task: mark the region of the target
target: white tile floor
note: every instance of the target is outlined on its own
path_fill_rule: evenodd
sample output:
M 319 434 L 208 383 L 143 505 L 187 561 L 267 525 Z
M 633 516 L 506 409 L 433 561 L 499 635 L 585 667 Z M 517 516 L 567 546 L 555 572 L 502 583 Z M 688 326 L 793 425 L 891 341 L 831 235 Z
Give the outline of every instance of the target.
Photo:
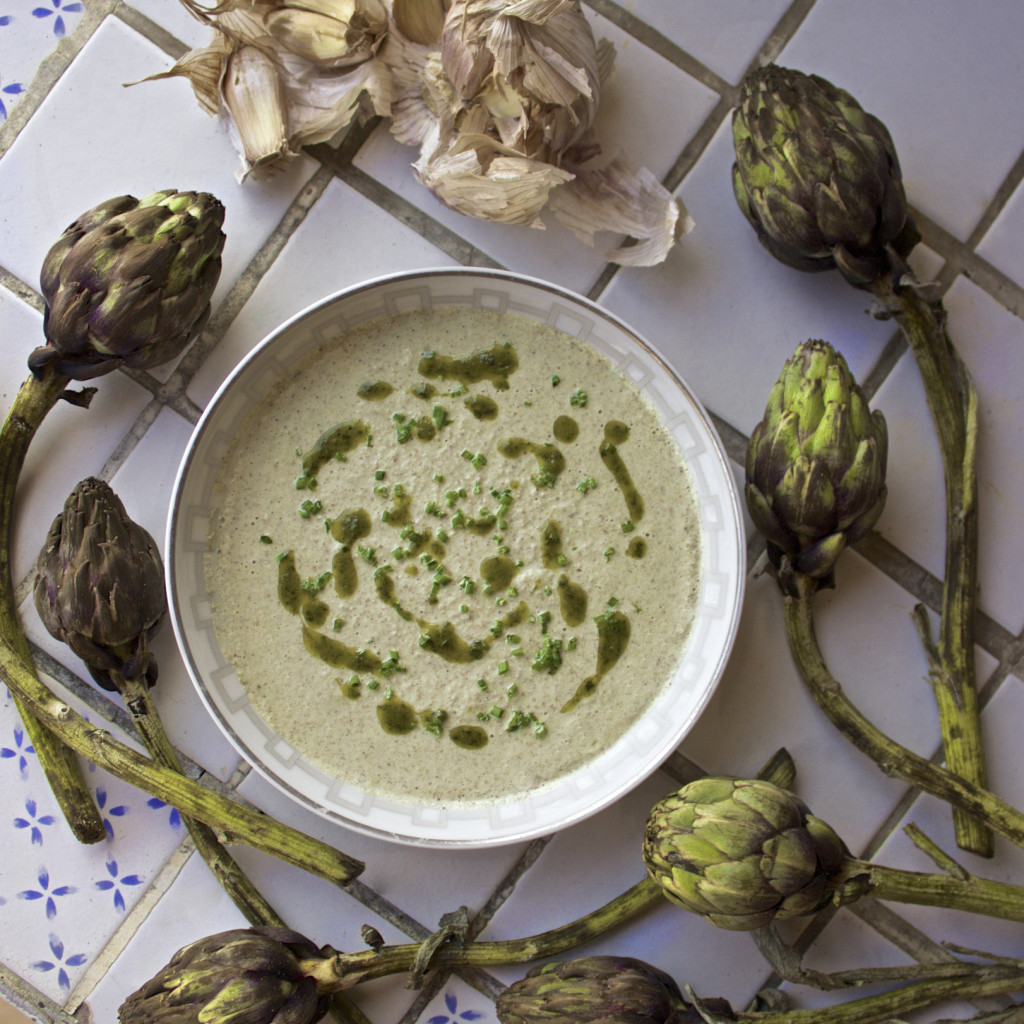
M 1024 128 L 1024 6 L 1017 0 L 618 0 L 588 0 L 583 6 L 597 34 L 614 42 L 618 60 L 601 105 L 600 134 L 605 147 L 649 166 L 688 206 L 696 226 L 657 268 L 617 269 L 554 223 L 545 232 L 473 221 L 441 206 L 408 169 L 416 153 L 395 141 L 382 122 L 337 160 L 322 146 L 270 181 L 236 181 L 236 157 L 223 126 L 199 110 L 184 80 L 123 85 L 163 70 L 207 33 L 172 0 L 116 5 L 58 0 L 8 0 L 0 8 L 0 332 L 9 349 L 0 371 L 0 400 L 6 410 L 26 373 L 24 359 L 41 340 L 40 262 L 62 227 L 103 198 L 173 186 L 213 191 L 227 206 L 224 268 L 204 338 L 171 366 L 105 378 L 91 410 L 55 410 L 32 445 L 19 492 L 12 565 L 25 625 L 43 671 L 93 719 L 117 718 L 118 708 L 87 686 L 81 663 L 43 632 L 25 588 L 45 528 L 73 485 L 88 473 L 110 480 L 135 518 L 162 539 L 171 482 L 194 421 L 232 367 L 277 323 L 328 293 L 385 272 L 462 264 L 501 266 L 550 280 L 594 298 L 645 335 L 717 419 L 737 459 L 785 358 L 807 337 L 824 337 L 841 349 L 859 378 L 873 378 L 890 433 L 889 500 L 874 543 L 840 562 L 837 589 L 819 600 L 818 628 L 827 655 L 859 704 L 884 729 L 929 757 L 939 748 L 925 661 L 908 613 L 916 602 L 934 600 L 944 547 L 940 465 L 915 365 L 890 347 L 894 327 L 871 316 L 870 300 L 833 274 L 799 275 L 768 258 L 739 213 L 731 192 L 729 112 L 745 69 L 768 60 L 823 75 L 852 92 L 890 127 L 925 241 L 912 258 L 919 275 L 943 285 L 951 334 L 973 375 L 980 395 L 979 483 L 981 518 L 978 672 L 993 789 L 1024 803 L 1020 737 L 1024 473 L 1018 440 L 1024 427 Z M 64 829 L 5 690 L 0 695 L 0 993 L 50 1022 L 72 1013 L 113 1022 L 120 1002 L 185 942 L 241 920 L 190 846 L 176 813 L 98 769 L 86 771 L 111 833 L 97 847 L 78 847 Z M 367 861 L 360 885 L 347 895 L 263 855 L 242 851 L 238 858 L 281 913 L 318 942 L 355 950 L 363 923 L 375 924 L 389 942 L 423 938 L 445 913 L 464 903 L 489 938 L 512 938 L 562 923 L 617 894 L 640 877 L 639 832 L 651 803 L 676 783 L 662 771 L 606 811 L 541 843 L 458 853 L 408 848 L 362 837 L 313 816 L 240 767 L 237 755 L 198 703 L 169 630 L 157 641 L 162 680 L 154 693 L 174 740 L 197 767 L 265 810 Z M 796 759 L 798 792 L 857 851 L 892 865 L 923 867 L 899 826 L 913 819 L 943 845 L 951 844 L 946 808 L 930 798 L 917 801 L 839 738 L 798 682 L 783 636 L 778 588 L 768 576 L 751 576 L 734 653 L 712 702 L 680 750 L 703 770 L 750 775 L 782 744 Z M 725 996 L 740 1009 L 771 974 L 747 935 L 721 931 L 666 904 L 582 951 L 628 953 L 654 962 L 703 995 Z M 359 990 L 358 1003 L 373 1022 L 495 1021 L 493 997 L 526 968 L 502 966 L 490 973 L 436 978 L 419 994 L 390 979 Z M 808 960 L 831 969 L 906 961 L 906 955 L 851 910 L 842 910 L 817 939 Z M 1020 926 L 917 908 L 893 908 L 928 936 L 1024 958 Z M 1020 851 L 1001 841 L 996 858 L 971 869 L 1005 880 L 1024 880 Z M 962 1005 L 919 1015 L 921 1021 L 973 1012 Z M 794 997 L 808 1007 L 829 999 L 799 988 Z

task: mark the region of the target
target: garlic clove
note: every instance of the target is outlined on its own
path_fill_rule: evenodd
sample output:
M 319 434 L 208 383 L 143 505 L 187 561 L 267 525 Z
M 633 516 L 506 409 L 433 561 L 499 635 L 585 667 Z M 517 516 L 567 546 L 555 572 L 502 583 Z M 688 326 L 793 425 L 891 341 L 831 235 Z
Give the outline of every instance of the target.
M 289 146 L 284 92 L 276 63 L 261 49 L 252 45 L 244 45 L 231 54 L 228 60 L 221 87 L 222 95 L 243 159 L 243 178 L 293 152 Z
M 440 42 L 445 19 L 446 5 L 442 0 L 392 0 L 392 15 L 399 32 L 409 41 L 426 46 L 437 46 Z

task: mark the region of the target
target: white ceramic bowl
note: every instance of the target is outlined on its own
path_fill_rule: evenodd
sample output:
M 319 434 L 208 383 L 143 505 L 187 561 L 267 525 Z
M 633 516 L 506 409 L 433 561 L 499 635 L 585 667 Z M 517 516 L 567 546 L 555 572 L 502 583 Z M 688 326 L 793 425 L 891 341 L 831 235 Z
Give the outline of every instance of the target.
M 503 271 L 441 269 L 406 273 L 375 279 L 326 298 L 283 324 L 253 349 L 217 391 L 195 429 L 176 478 L 169 517 L 166 559 L 171 620 L 185 661 L 204 705 L 244 758 L 294 800 L 326 818 L 365 834 L 415 844 L 479 847 L 525 840 L 564 828 L 611 804 L 656 770 L 694 725 L 722 674 L 738 625 L 745 573 L 742 517 L 732 470 L 712 423 L 691 390 L 638 334 L 599 306 L 560 287 Z M 329 776 L 303 757 L 256 713 L 235 671 L 220 652 L 202 568 L 208 533 L 211 491 L 223 457 L 240 424 L 271 387 L 328 335 L 385 315 L 456 304 L 529 316 L 587 343 L 605 355 L 649 396 L 683 453 L 698 493 L 703 552 L 702 586 L 694 623 L 675 675 L 634 726 L 594 760 L 535 793 L 482 806 L 428 807 L 401 804 Z

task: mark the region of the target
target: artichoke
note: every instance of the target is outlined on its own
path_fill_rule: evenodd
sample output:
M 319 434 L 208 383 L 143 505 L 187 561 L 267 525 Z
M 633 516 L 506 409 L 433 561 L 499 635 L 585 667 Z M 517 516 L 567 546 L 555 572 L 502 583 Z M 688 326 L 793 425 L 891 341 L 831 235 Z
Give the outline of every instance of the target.
M 869 411 L 867 400 L 840 353 L 822 340 L 810 340 L 799 347 L 786 364 L 771 392 L 763 420 L 752 431 L 747 452 L 745 493 L 747 506 L 756 527 L 766 537 L 769 557 L 778 569 L 787 561 L 788 567 L 831 586 L 835 562 L 844 548 L 862 538 L 878 520 L 886 500 L 887 427 L 881 411 Z
M 851 95 L 822 78 L 769 64 L 750 73 L 744 80 L 732 123 L 736 161 L 732 173 L 736 200 L 764 246 L 781 262 L 806 272 L 837 267 L 848 281 L 861 288 L 896 268 L 921 238 L 908 210 L 898 158 L 889 132 L 881 121 L 864 111 Z
M 118 689 L 111 672 L 152 685 L 157 678 L 157 666 L 148 644 L 162 624 L 167 609 L 161 556 L 151 535 L 129 518 L 121 501 L 104 481 L 91 477 L 78 484 L 65 503 L 62 513 L 54 519 L 39 557 L 33 591 L 35 606 L 49 634 L 67 644 L 86 664 L 95 681 L 106 690 Z
M 180 949 L 154 977 L 126 999 L 119 1009 L 119 1024 L 291 1024 L 310 1024 L 321 1019 L 329 1007 L 330 995 L 319 995 L 315 980 L 304 973 L 303 961 L 322 958 L 321 952 L 303 935 L 285 928 L 261 927 L 231 930 L 209 936 Z
M 205 324 L 210 312 L 210 299 L 221 272 L 224 207 L 212 194 L 165 190 L 140 199 L 125 195 L 99 204 L 72 223 L 47 253 L 41 273 L 41 288 L 45 302 L 44 331 L 48 343 L 29 356 L 29 367 L 37 376 L 47 365 L 75 380 L 88 380 L 123 366 L 145 369 L 176 357 Z
M 695 781 L 663 799 L 653 809 L 644 830 L 643 855 L 648 874 L 661 885 L 668 899 L 703 916 L 720 928 L 751 931 L 779 920 L 810 914 L 831 902 L 831 881 L 847 858 L 845 846 L 831 827 L 810 813 L 804 803 L 793 794 L 766 781 L 712 776 Z
M 574 960 L 549 963 L 533 968 L 525 977 L 509 986 L 496 1000 L 497 1017 L 502 1024 L 654 1024 L 699 1024 L 701 1017 L 687 1004 L 674 980 L 662 971 L 638 959 L 615 956 L 592 956 Z

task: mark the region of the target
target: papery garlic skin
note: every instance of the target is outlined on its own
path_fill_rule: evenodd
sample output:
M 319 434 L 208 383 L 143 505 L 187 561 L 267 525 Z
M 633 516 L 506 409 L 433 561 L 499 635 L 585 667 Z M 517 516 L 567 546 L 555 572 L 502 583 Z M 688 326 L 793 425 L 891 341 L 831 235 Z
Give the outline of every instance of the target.
M 661 262 L 692 222 L 683 207 L 649 171 L 618 155 L 603 160 L 594 129 L 602 89 L 615 61 L 611 43 L 595 39 L 580 0 L 222 0 L 207 7 L 198 0 L 180 0 L 195 15 L 215 30 L 209 46 L 190 51 L 169 71 L 151 78 L 187 77 L 202 107 L 223 117 L 241 159 L 240 180 L 278 171 L 306 146 L 326 142 L 364 113 L 390 118 L 391 133 L 402 143 L 420 149 L 412 173 L 439 201 L 460 214 L 488 221 L 543 229 L 545 211 L 591 246 L 597 231 L 625 235 L 628 241 L 606 254 L 609 261 L 643 267 Z
M 278 171 L 298 154 L 302 146 L 327 141 L 352 122 L 364 101 L 371 112 L 384 115 L 390 110 L 392 90 L 385 66 L 373 59 L 387 32 L 389 10 L 384 0 L 225 0 L 207 9 L 196 0 L 181 0 L 191 13 L 214 29 L 210 45 L 190 51 L 167 72 L 149 77 L 156 79 L 179 76 L 188 78 L 202 107 L 224 118 L 241 162 L 238 178 L 258 177 Z
M 505 144 L 516 147 L 523 155 L 558 164 L 566 150 L 589 132 L 601 96 L 596 40 L 577 0 L 453 0 L 445 20 L 441 46 L 442 66 L 463 106 L 479 103 L 488 108 L 494 118 L 493 128 Z M 489 105 L 498 95 L 503 99 L 500 107 Z
M 270 34 L 289 51 L 315 65 L 327 68 L 351 67 L 372 57 L 387 27 L 387 10 L 382 0 L 272 0 L 263 18 Z
M 578 0 L 450 0 L 439 44 L 420 43 L 429 33 L 411 14 L 416 0 L 402 0 L 381 53 L 393 83 L 392 132 L 401 142 L 421 148 L 412 172 L 448 208 L 478 219 L 542 228 L 545 208 L 590 246 L 597 230 L 626 234 L 637 240 L 607 254 L 612 261 L 636 266 L 660 263 L 691 222 L 685 210 L 649 172 L 620 157 L 602 166 L 595 163 L 600 150 L 593 131 L 603 82 L 610 73 L 615 53 L 609 43 L 595 39 Z M 404 35 L 401 26 L 412 23 L 417 40 Z

